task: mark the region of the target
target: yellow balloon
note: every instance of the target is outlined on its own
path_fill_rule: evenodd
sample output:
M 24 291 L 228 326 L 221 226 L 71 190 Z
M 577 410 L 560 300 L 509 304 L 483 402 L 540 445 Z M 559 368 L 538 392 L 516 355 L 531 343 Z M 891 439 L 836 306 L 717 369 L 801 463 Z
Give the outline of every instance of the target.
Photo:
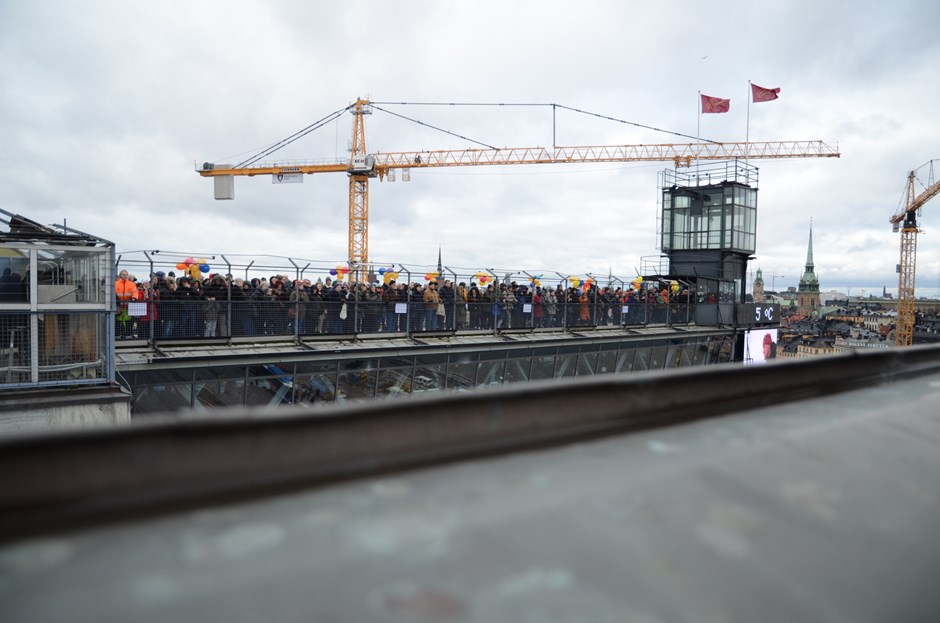
M 578 288 L 581 282 L 582 281 L 578 278 L 571 278 L 570 282 L 573 288 Z

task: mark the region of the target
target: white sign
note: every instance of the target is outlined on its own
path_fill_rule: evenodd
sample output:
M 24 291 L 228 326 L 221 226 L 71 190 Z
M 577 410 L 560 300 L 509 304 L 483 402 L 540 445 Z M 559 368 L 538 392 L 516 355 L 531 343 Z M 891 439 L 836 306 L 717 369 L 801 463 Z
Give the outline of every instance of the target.
M 395 313 L 398 314 L 407 314 L 407 303 L 396 303 L 395 306 Z
M 368 172 L 371 168 L 370 164 L 368 157 L 364 154 L 355 154 L 352 159 L 352 172 Z
M 279 173 L 277 174 L 272 174 L 272 184 L 293 183 L 303 183 L 303 173 Z
M 524 303 L 523 306 L 523 313 L 528 314 L 532 312 L 532 305 L 529 303 Z
M 139 317 L 147 315 L 147 304 L 138 302 L 129 302 L 128 305 L 128 315 L 132 317 Z

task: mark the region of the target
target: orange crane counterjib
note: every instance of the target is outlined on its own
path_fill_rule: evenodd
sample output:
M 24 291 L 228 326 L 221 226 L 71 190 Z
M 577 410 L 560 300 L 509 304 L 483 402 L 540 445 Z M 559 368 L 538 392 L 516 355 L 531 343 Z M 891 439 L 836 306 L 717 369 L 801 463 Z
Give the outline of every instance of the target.
M 838 149 L 818 140 L 799 141 L 705 143 L 629 145 L 499 148 L 482 148 L 454 150 L 432 150 L 374 153 L 369 156 L 375 171 L 381 174 L 389 169 L 463 166 L 622 162 L 643 161 L 673 161 L 678 165 L 688 165 L 697 160 L 760 159 L 822 157 L 841 157 Z M 204 177 L 227 175 L 253 176 L 266 174 L 350 172 L 349 164 L 345 162 L 329 163 L 301 163 L 286 165 L 267 163 L 249 167 L 233 168 L 204 168 L 196 171 Z
M 335 163 L 321 164 L 288 165 L 266 164 L 250 167 L 221 167 L 217 165 L 210 169 L 205 168 L 196 170 L 202 177 L 208 177 L 229 175 L 252 176 L 269 174 L 273 175 L 299 173 L 310 174 L 314 173 L 347 172 L 349 168 L 349 164 L 344 161 Z

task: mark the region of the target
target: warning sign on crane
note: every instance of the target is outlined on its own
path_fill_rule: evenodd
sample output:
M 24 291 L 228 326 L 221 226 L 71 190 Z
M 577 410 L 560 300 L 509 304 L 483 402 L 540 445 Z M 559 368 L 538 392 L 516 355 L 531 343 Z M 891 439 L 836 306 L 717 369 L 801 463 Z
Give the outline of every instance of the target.
M 293 183 L 303 183 L 303 173 L 280 173 L 272 175 L 272 184 Z

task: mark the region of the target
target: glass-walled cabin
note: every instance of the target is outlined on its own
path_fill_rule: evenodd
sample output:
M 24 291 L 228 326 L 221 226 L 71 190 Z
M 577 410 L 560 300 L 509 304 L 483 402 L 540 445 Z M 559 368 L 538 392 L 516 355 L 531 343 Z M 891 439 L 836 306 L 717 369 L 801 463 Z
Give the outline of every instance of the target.
M 670 276 L 694 281 L 710 302 L 743 302 L 747 261 L 756 251 L 757 197 L 757 169 L 742 162 L 734 161 L 704 165 L 683 170 L 667 170 L 662 173 L 661 251 L 669 257 Z

